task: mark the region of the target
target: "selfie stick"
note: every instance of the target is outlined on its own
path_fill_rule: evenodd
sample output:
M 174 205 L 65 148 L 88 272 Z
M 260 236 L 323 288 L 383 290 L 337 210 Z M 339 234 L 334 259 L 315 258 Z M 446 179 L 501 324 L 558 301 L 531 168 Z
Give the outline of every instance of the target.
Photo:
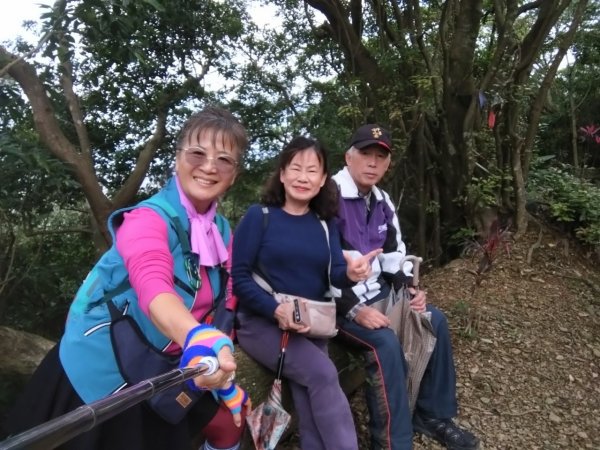
M 81 406 L 70 412 L 0 442 L 0 450 L 15 450 L 19 449 L 36 450 L 44 450 L 53 449 L 80 434 L 113 417 L 131 407 L 167 389 L 180 384 L 189 379 L 202 375 L 210 375 L 218 370 L 218 360 L 214 357 L 204 357 L 201 363 L 193 367 L 173 370 L 138 383 L 97 401 Z

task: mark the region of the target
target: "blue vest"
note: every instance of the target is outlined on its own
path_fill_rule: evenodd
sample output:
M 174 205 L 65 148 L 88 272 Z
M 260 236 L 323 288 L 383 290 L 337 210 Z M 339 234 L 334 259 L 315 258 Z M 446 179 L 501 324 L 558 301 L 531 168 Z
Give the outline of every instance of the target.
M 108 220 L 108 226 L 114 244 L 99 260 L 92 269 L 79 289 L 70 308 L 59 350 L 61 363 L 73 387 L 85 403 L 93 402 L 125 387 L 126 383 L 119 372 L 110 337 L 110 312 L 106 302 L 111 300 L 118 308 L 134 318 L 149 341 L 157 349 L 165 350 L 171 343 L 139 308 L 136 294 L 129 284 L 128 274 L 115 244 L 115 228 L 121 223 L 124 212 L 140 207 L 149 207 L 159 214 L 168 225 L 169 246 L 174 260 L 174 283 L 176 292 L 182 299 L 187 308 L 191 310 L 196 292 L 185 265 L 197 272 L 198 256 L 191 252 L 189 242 L 189 222 L 186 211 L 180 202 L 176 184 L 173 177 L 160 192 L 135 206 L 115 211 Z M 207 269 L 209 280 L 201 280 L 210 283 L 215 303 L 219 298 L 221 287 L 221 267 Z M 215 221 L 227 247 L 231 235 L 230 225 L 224 217 L 217 213 Z

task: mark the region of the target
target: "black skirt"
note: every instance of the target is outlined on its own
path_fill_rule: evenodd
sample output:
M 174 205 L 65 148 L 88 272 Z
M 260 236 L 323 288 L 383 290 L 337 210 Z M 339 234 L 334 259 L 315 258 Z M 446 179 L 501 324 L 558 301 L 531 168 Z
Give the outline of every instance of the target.
M 201 440 L 201 431 L 216 414 L 219 406 L 212 395 L 204 395 L 182 421 L 176 425 L 168 423 L 150 409 L 144 401 L 140 403 L 84 433 L 79 435 L 57 448 L 67 450 L 187 450 L 196 447 Z M 64 371 L 60 362 L 57 344 L 46 356 L 32 376 L 24 391 L 8 414 L 4 428 L 12 435 L 17 434 L 75 409 L 84 403 L 75 391 Z

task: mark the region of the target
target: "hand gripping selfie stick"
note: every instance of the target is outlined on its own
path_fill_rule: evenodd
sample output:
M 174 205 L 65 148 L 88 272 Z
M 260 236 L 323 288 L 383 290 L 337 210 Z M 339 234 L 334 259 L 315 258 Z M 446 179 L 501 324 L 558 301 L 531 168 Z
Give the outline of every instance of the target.
M 0 442 L 0 450 L 14 450 L 18 449 L 37 450 L 45 450 L 52 449 L 68 441 L 78 435 L 113 417 L 131 407 L 167 389 L 180 384 L 189 379 L 202 375 L 209 375 L 216 372 L 219 367 L 217 359 L 213 357 L 204 357 L 201 363 L 193 367 L 172 370 L 168 372 L 140 382 L 102 399 L 79 407 L 72 411 Z

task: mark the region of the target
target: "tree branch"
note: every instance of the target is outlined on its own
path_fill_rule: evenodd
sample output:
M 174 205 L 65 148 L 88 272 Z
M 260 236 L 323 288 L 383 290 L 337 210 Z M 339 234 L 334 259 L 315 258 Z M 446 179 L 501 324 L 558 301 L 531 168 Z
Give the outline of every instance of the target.
M 330 26 L 328 30 L 333 40 L 339 44 L 341 49 L 345 56 L 347 66 L 354 75 L 360 74 L 366 82 L 373 86 L 384 86 L 386 83 L 386 78 L 379 68 L 378 63 L 363 44 L 360 35 L 356 34 L 355 30 L 348 20 L 347 14 L 341 2 L 335 2 L 324 0 L 306 0 L 310 6 L 319 11 L 326 17 Z
M 553 83 L 560 65 L 572 43 L 576 32 L 579 27 L 589 0 L 579 0 L 576 7 L 569 29 L 562 35 L 557 36 L 556 40 L 558 49 L 549 68 L 546 73 L 543 79 L 530 110 L 528 125 L 523 146 L 524 150 L 522 155 L 523 161 L 523 170 L 526 178 L 527 176 L 534 142 L 543 108 L 547 100 L 548 93 Z
M 519 7 L 517 11 L 517 15 L 520 15 L 524 13 L 537 8 L 541 6 L 541 4 L 548 0 L 537 0 L 526 4 Z
M 145 177 L 151 162 L 157 150 L 162 143 L 166 132 L 166 127 L 167 111 L 164 108 L 157 113 L 156 125 L 155 130 L 151 138 L 146 142 L 137 159 L 134 169 L 128 177 L 123 185 L 113 197 L 113 204 L 116 209 L 122 208 L 130 203 L 138 191 Z
M 61 82 L 67 103 L 76 132 L 78 137 L 80 150 L 90 165 L 92 165 L 93 161 L 91 153 L 91 147 L 88 134 L 87 129 L 83 121 L 83 114 L 81 110 L 78 98 L 73 89 L 72 66 L 72 62 L 66 59 L 61 62 L 62 69 Z M 64 53 L 67 53 L 66 48 Z M 64 52 L 59 52 L 60 54 Z
M 8 63 L 0 69 L 0 78 L 4 77 L 12 66 L 20 61 L 23 61 L 37 53 L 48 40 L 52 36 L 53 32 L 47 32 L 38 43 L 36 47 L 31 50 L 23 55 L 20 56 Z
M 76 148 L 66 137 L 61 129 L 48 94 L 32 65 L 10 53 L 5 47 L 0 46 L 0 64 L 12 63 L 7 72 L 20 86 L 29 100 L 33 115 L 36 130 L 39 134 L 41 140 L 49 151 L 60 160 L 71 167 L 77 180 L 80 184 L 104 238 L 106 242 L 110 242 L 110 236 L 105 225 L 106 219 L 111 210 L 111 202 L 103 193 L 93 166 L 88 160 L 82 159 Z
M 562 2 L 559 0 L 543 0 L 540 5 L 538 16 L 534 24 L 523 40 L 521 46 L 521 56 L 516 69 L 515 80 L 520 85 L 527 77 L 531 69 L 532 64 L 539 53 L 543 44 L 544 40 L 563 12 L 570 3 L 570 0 L 566 0 Z
M 210 66 L 210 62 L 206 62 L 203 66 L 201 74 L 197 77 L 190 77 L 176 90 L 168 91 L 163 93 L 157 103 L 157 113 L 155 130 L 153 134 L 144 145 L 138 156 L 134 169 L 128 177 L 123 185 L 113 197 L 112 200 L 114 209 L 118 209 L 130 204 L 138 191 L 147 173 L 149 167 L 157 150 L 163 143 L 166 133 L 166 124 L 169 110 L 172 104 L 189 94 L 190 90 L 198 86 L 200 81 L 206 74 Z
M 13 266 L 15 256 L 16 252 L 16 237 L 11 229 L 10 236 L 10 241 L 8 245 L 5 249 L 5 255 L 4 259 L 8 261 L 3 277 L 0 283 L 0 295 L 2 293 L 10 281 L 15 278 L 11 274 Z

